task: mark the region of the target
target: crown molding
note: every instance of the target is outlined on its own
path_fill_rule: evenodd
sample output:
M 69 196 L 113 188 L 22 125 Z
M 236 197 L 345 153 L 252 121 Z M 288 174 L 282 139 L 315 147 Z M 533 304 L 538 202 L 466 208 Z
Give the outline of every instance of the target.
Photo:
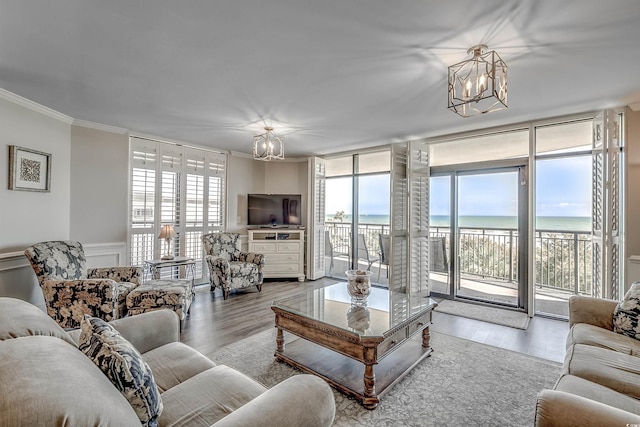
M 635 102 L 637 103 L 632 103 L 628 105 L 631 110 L 635 112 L 640 111 L 640 102 Z
M 89 121 L 73 119 L 72 125 L 75 126 L 81 127 L 103 131 L 108 132 L 119 134 L 128 134 L 129 130 L 124 128 L 108 125 L 98 123 Z
M 0 98 L 21 106 L 28 109 L 42 114 L 71 125 L 74 120 L 73 118 L 64 114 L 32 101 L 13 93 L 1 88 L 0 89 Z

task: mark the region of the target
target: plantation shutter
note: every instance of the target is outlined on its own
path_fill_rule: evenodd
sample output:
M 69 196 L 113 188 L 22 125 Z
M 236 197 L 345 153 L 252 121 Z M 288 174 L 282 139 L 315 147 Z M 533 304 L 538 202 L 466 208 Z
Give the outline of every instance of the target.
M 408 262 L 409 260 L 408 273 L 411 293 L 419 292 L 424 295 L 429 295 L 429 273 L 428 269 L 429 263 L 429 146 L 423 142 L 409 142 L 408 185 L 409 190 L 408 199 L 409 208 L 408 212 L 409 236 L 408 242 L 409 252 Z
M 307 277 L 312 280 L 315 280 L 325 276 L 325 206 L 326 172 L 324 159 L 313 157 L 309 159 L 309 190 L 308 194 L 312 195 L 309 202 L 310 222 L 310 229 L 308 230 L 307 245 L 309 256 L 307 262 Z
M 208 166 L 207 175 L 208 188 L 207 189 L 207 207 L 206 233 L 225 230 L 226 222 L 226 190 L 227 156 L 223 154 L 211 152 L 207 154 L 207 162 Z
M 621 261 L 623 257 L 621 253 L 620 231 L 621 217 L 620 203 L 621 197 L 621 169 L 622 141 L 620 135 L 622 126 L 620 117 L 614 110 L 608 110 L 593 118 L 592 172 L 592 267 L 593 295 L 599 297 L 620 300 L 621 274 Z
M 158 241 L 157 237 L 163 224 L 172 224 L 178 236 L 171 241 L 170 253 L 175 256 L 186 256 L 197 260 L 195 280 L 207 276 L 207 270 L 204 266 L 204 256 L 201 240 L 202 233 L 213 231 L 220 231 L 224 229 L 226 216 L 225 212 L 226 154 L 219 153 L 141 138 L 130 137 L 131 159 L 130 242 L 130 265 L 142 265 L 144 260 L 156 259 L 168 252 L 163 241 Z M 176 273 L 164 268 L 161 276 L 173 277 Z
M 389 286 L 392 291 L 399 291 L 409 293 L 415 293 L 419 292 L 425 296 L 429 294 L 428 280 L 429 280 L 428 262 L 429 258 L 429 146 L 423 142 L 410 142 L 392 145 L 391 155 L 392 159 L 391 172 L 391 236 L 390 277 Z
M 391 194 L 390 243 L 389 268 L 389 287 L 390 291 L 406 292 L 408 281 L 408 219 L 408 196 L 409 192 L 407 171 L 408 159 L 408 143 L 392 144 L 391 151 Z
M 205 201 L 206 199 L 206 152 L 195 149 L 185 148 L 185 163 L 184 167 L 185 179 L 183 221 L 184 226 L 183 247 L 182 249 L 185 256 L 195 259 L 203 259 L 201 238 L 205 228 L 205 219 L 207 214 Z M 203 262 L 196 263 L 196 277 L 202 277 L 204 268 Z
M 160 156 L 160 167 L 161 179 L 158 185 L 157 190 L 160 195 L 158 214 L 155 230 L 156 236 L 159 235 L 161 227 L 168 224 L 172 225 L 176 231 L 177 237 L 171 240 L 171 246 L 168 251 L 172 256 L 178 256 L 181 252 L 181 243 L 183 239 L 183 231 L 180 213 L 181 209 L 181 175 L 183 167 L 183 158 L 182 147 L 166 144 L 160 144 L 159 148 Z M 158 249 L 153 253 L 156 260 L 167 253 L 166 242 L 159 242 Z
M 129 214 L 130 233 L 129 242 L 129 257 L 131 265 L 142 265 L 143 260 L 153 258 L 156 246 L 155 230 L 156 226 L 156 175 L 158 151 L 158 147 L 156 142 L 134 138 L 131 138 L 131 162 Z

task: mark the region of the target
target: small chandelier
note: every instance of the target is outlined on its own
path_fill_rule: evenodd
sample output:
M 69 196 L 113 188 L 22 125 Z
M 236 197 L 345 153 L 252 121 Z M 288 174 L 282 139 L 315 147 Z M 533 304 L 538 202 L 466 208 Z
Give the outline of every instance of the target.
M 274 160 L 284 160 L 284 153 L 283 138 L 279 137 L 273 133 L 273 128 L 267 125 L 264 129 L 266 133 L 254 136 L 253 151 L 254 160 L 261 160 L 265 161 Z
M 507 108 L 507 66 L 495 51 L 485 52 L 487 45 L 478 45 L 470 48 L 467 53 L 474 54 L 472 58 L 448 67 L 448 108 L 463 117 L 474 116 Z

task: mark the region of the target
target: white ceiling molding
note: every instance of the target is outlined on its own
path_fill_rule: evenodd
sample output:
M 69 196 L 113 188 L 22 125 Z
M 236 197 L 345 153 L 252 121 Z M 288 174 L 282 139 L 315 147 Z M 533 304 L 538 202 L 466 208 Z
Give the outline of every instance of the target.
M 640 111 L 640 102 L 636 102 L 638 103 L 633 103 L 629 104 L 629 108 L 633 111 L 635 112 Z
M 73 126 L 77 126 L 92 129 L 108 132 L 119 134 L 126 134 L 130 131 L 124 128 L 102 124 L 94 122 L 87 121 L 74 119 L 72 123 Z
M 28 109 L 42 114 L 55 119 L 71 125 L 74 120 L 73 118 L 64 114 L 42 105 L 11 92 L 4 89 L 0 88 L 0 98 L 1 98 Z

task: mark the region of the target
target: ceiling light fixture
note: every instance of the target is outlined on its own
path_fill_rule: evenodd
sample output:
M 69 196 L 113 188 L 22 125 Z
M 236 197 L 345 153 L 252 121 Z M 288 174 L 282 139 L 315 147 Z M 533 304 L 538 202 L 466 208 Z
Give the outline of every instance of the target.
M 473 54 L 472 58 L 448 67 L 448 108 L 463 117 L 470 117 L 507 108 L 507 66 L 495 51 L 485 52 L 487 45 L 476 45 L 467 50 L 469 54 Z
M 265 126 L 264 129 L 266 133 L 254 136 L 253 151 L 254 160 L 261 160 L 265 161 L 274 160 L 284 160 L 284 153 L 283 138 L 278 136 L 273 133 L 273 128 L 269 126 Z

